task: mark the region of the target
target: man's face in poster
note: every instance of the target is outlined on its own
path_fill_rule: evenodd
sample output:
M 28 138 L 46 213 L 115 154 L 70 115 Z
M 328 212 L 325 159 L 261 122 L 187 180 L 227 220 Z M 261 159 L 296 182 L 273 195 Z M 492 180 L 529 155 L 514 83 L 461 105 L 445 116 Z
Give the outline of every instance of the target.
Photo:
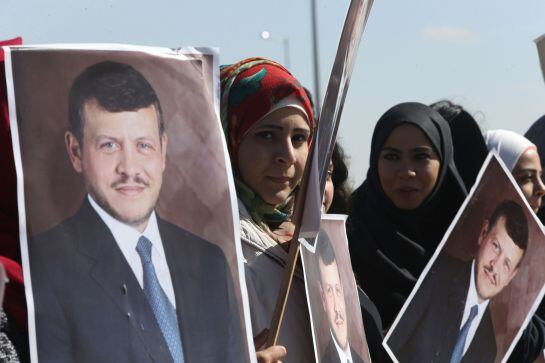
M 506 227 L 506 217 L 502 215 L 490 229 L 487 222 L 484 223 L 479 239 L 479 249 L 476 256 L 476 286 L 479 299 L 479 302 L 492 298 L 504 289 L 511 281 L 515 276 L 518 270 L 518 266 L 523 257 L 524 251 L 516 244 L 508 233 Z
M 346 317 L 346 311 L 343 287 L 340 278 L 337 264 L 335 260 L 328 265 L 319 257 L 320 287 L 320 292 L 324 309 L 327 315 L 330 327 L 338 344 L 342 349 L 346 349 L 347 345 L 347 337 L 348 331 Z
M 87 191 L 100 206 L 116 219 L 143 231 L 147 224 L 148 219 L 155 207 L 162 184 L 162 175 L 165 167 L 167 139 L 166 134 L 160 135 L 158 115 L 154 105 L 137 109 L 133 111 L 110 112 L 101 107 L 96 100 L 89 100 L 84 104 L 83 111 L 84 128 L 81 142 L 70 132 L 66 132 L 66 142 L 72 165 L 77 172 L 83 174 Z

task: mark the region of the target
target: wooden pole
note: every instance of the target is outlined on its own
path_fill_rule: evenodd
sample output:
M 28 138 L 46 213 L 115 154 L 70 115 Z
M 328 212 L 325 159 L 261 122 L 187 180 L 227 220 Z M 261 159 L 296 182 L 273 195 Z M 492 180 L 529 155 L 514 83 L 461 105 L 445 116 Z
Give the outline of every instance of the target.
M 317 147 L 316 136 L 316 129 L 314 135 L 314 139 L 309 152 L 300 188 L 297 194 L 294 209 L 294 214 L 292 220 L 295 226 L 293 237 L 290 242 L 289 255 L 287 263 L 284 270 L 278 299 L 275 308 L 269 330 L 270 331 L 267 343 L 267 347 L 276 345 L 281 325 L 295 270 L 300 250 L 299 236 L 301 227 L 308 186 L 308 182 L 313 158 L 314 148 Z

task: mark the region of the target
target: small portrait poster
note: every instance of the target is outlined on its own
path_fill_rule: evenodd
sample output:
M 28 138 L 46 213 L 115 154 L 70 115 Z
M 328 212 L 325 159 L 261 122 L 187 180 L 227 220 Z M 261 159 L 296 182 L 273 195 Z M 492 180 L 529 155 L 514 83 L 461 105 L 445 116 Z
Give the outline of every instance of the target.
M 218 53 L 212 49 L 172 49 L 111 45 L 61 45 L 5 48 L 9 109 L 17 174 L 21 248 L 29 314 L 29 335 L 32 362 L 49 362 L 251 362 L 253 350 L 240 246 L 236 199 L 229 161 L 219 120 Z
M 363 324 L 357 288 L 351 264 L 345 227 L 346 215 L 333 215 L 323 214 L 320 229 L 315 245 L 314 252 L 304 247 L 300 248 L 304 271 L 307 297 L 310 313 L 316 359 L 317 363 L 326 363 L 347 362 L 354 363 L 371 362 Z
M 475 185 L 452 223 L 435 253 L 423 272 L 385 339 L 384 346 L 397 362 L 462 362 L 497 363 L 506 361 L 538 306 L 544 294 L 545 272 L 545 235 L 540 223 L 528 204 L 508 170 L 495 154 L 491 153 L 483 165 Z

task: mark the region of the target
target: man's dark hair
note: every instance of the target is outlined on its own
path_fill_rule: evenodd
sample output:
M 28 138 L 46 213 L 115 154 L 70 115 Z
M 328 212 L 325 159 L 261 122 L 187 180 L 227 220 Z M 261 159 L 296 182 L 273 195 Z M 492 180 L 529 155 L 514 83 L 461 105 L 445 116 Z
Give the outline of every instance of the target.
M 154 105 L 157 114 L 159 131 L 160 136 L 164 131 L 164 126 L 161 107 L 156 93 L 144 76 L 129 65 L 110 61 L 104 61 L 88 67 L 75 79 L 70 90 L 68 111 L 69 125 L 69 131 L 73 133 L 80 143 L 83 141 L 84 119 L 84 107 L 87 102 L 94 100 L 106 111 L 113 112 L 134 111 Z
M 502 216 L 505 218 L 505 225 L 507 233 L 518 247 L 523 250 L 523 254 L 519 264 L 522 260 L 526 252 L 528 241 L 529 232 L 527 219 L 523 209 L 519 204 L 511 200 L 505 200 L 499 203 L 491 215 L 488 229 L 490 231 Z
M 320 259 L 326 265 L 330 265 L 334 262 L 336 262 L 336 256 L 334 251 L 329 237 L 325 231 L 321 229 L 318 235 L 315 257 L 316 258 L 317 266 Z

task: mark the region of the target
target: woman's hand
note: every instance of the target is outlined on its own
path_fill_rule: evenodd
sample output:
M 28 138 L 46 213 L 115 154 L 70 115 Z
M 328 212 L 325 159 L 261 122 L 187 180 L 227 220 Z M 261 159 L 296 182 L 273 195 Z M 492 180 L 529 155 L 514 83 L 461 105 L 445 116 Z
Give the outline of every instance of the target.
M 258 350 L 263 347 L 268 337 L 269 333 L 268 329 L 263 329 L 254 339 L 254 344 L 255 346 L 257 359 L 259 363 L 281 363 L 281 359 L 285 358 L 287 353 L 285 347 L 280 345 L 275 345 L 262 350 Z

